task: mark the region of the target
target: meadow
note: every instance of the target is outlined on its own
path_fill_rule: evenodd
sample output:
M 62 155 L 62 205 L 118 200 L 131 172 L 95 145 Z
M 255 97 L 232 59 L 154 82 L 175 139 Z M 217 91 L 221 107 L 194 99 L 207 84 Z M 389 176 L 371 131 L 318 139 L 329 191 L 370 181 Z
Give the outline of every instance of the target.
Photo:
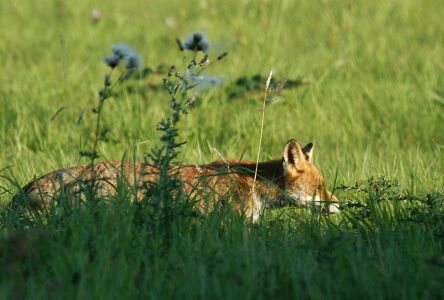
M 441 20 L 444 10 L 441 0 L 411 1 L 196 1 L 99 1 L 93 7 L 89 1 L 0 1 L 0 56 L 3 66 L 0 75 L 0 181 L 1 220 L 0 255 L 0 298 L 105 298 L 276 299 L 281 298 L 340 299 L 434 299 L 443 298 L 444 258 L 444 29 Z M 291 138 L 315 144 L 315 163 L 342 204 L 343 212 L 335 217 L 299 207 L 267 212 L 258 224 L 250 224 L 228 209 L 220 209 L 203 218 L 193 217 L 188 208 L 176 203 L 159 213 L 151 205 L 134 206 L 123 193 L 114 201 L 87 203 L 85 208 L 50 212 L 42 218 L 32 220 L 6 208 L 15 193 L 32 178 L 60 168 L 89 162 L 78 153 L 94 141 L 95 107 L 107 68 L 103 61 L 113 44 L 125 43 L 137 50 L 143 60 L 143 67 L 155 70 L 146 77 L 117 86 L 103 108 L 103 127 L 109 129 L 107 142 L 98 143 L 99 160 L 144 159 L 145 154 L 162 143 L 156 124 L 170 114 L 170 99 L 161 82 L 171 64 L 184 69 L 194 54 L 179 51 L 175 39 L 184 40 L 197 30 L 208 38 L 210 60 L 227 51 L 229 55 L 203 73 L 210 78 L 216 78 L 217 84 L 193 89 L 190 95 L 197 97 L 188 114 L 180 117 L 178 141 L 187 141 L 179 150 L 178 162 L 200 164 L 224 158 L 256 159 L 261 128 L 262 88 L 271 69 L 274 79 L 301 82 L 276 94 L 276 100 L 266 107 L 260 159 L 280 158 L 284 144 Z M 244 86 L 259 75 L 260 88 L 249 92 Z M 100 18 L 90 16 L 95 9 L 100 11 Z

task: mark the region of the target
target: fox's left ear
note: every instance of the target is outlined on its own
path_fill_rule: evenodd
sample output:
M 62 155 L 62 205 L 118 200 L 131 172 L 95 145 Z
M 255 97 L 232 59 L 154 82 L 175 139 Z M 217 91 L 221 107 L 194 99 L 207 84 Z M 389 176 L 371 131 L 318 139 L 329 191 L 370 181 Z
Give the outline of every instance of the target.
M 301 149 L 307 161 L 312 162 L 313 162 L 313 153 L 314 147 L 313 143 L 309 143 Z
M 284 168 L 286 168 L 287 172 L 296 172 L 299 170 L 303 170 L 305 165 L 306 161 L 304 154 L 300 146 L 297 142 L 296 140 L 290 140 L 286 145 L 284 149 L 283 157 L 284 163 Z

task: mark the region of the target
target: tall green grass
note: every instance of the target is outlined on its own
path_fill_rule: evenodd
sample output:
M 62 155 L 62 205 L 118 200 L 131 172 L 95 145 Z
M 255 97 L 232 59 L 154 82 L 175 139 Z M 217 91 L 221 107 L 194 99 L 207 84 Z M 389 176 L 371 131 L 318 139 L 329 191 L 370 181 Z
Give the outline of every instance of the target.
M 287 211 L 281 216 L 266 214 L 259 224 L 252 225 L 244 222 L 240 215 L 222 208 L 201 219 L 191 218 L 177 212 L 187 212 L 187 207 L 171 208 L 177 213 L 168 222 L 168 226 L 157 227 L 154 216 L 167 216 L 143 202 L 139 205 L 118 197 L 109 201 L 87 201 L 82 209 L 73 209 L 65 204 L 60 206 L 43 220 L 27 223 L 12 213 L 2 215 L 2 225 L 9 225 L 9 234 L 0 241 L 1 274 L 0 295 L 35 299 L 60 298 L 97 298 L 222 299 L 268 299 L 272 298 L 353 299 L 360 297 L 375 299 L 438 299 L 442 297 L 443 261 L 442 240 L 444 231 L 443 212 L 443 195 L 436 194 L 417 201 L 410 200 L 407 206 L 398 202 L 399 189 L 380 181 L 373 181 L 359 188 L 367 190 L 363 195 L 353 197 L 362 205 L 345 209 L 339 217 L 331 217 L 316 213 Z M 24 229 L 31 225 L 33 229 Z
M 117 298 L 311 298 L 442 298 L 441 282 L 444 278 L 443 236 L 444 106 L 444 31 L 441 20 L 444 10 L 440 1 L 247 1 L 170 1 L 163 3 L 152 1 L 103 1 L 92 6 L 88 1 L 43 1 L 0 2 L 0 56 L 3 62 L 0 77 L 0 201 L 6 205 L 16 190 L 15 183 L 21 186 L 36 175 L 84 161 L 79 155 L 80 145 L 92 138 L 95 100 L 100 89 L 105 68 L 100 62 L 112 43 L 126 42 L 138 49 L 147 65 L 184 63 L 173 40 L 200 29 L 209 37 L 212 55 L 229 50 L 228 61 L 211 69 L 209 73 L 223 78 L 223 86 L 202 93 L 191 113 L 179 123 L 180 140 L 187 141 L 179 159 L 184 163 L 204 163 L 225 157 L 255 160 L 260 131 L 261 102 L 249 97 L 230 99 L 228 89 L 239 76 L 266 75 L 271 68 L 277 78 L 303 78 L 305 85 L 282 93 L 279 101 L 266 109 L 261 160 L 279 157 L 286 141 L 291 138 L 315 144 L 315 162 L 344 205 L 344 212 L 335 218 L 301 209 L 268 212 L 259 225 L 245 224 L 241 217 L 228 211 L 216 210 L 206 218 L 172 218 L 168 242 L 163 236 L 154 238 L 147 209 L 138 207 L 123 198 L 87 203 L 84 209 L 50 213 L 38 222 L 2 209 L 0 249 L 0 298 L 11 296 L 33 298 Z M 123 88 L 107 104 L 103 112 L 104 125 L 111 128 L 110 142 L 98 146 L 102 159 L 120 159 L 127 150 L 139 159 L 158 142 L 157 122 L 165 115 L 170 104 L 166 92 L 155 90 L 133 93 Z M 93 23 L 89 17 L 94 7 L 103 11 L 99 22 Z M 137 88 L 144 89 L 146 82 L 137 80 Z M 77 126 L 77 119 L 83 109 L 83 120 Z M 61 107 L 66 108 L 50 120 Z

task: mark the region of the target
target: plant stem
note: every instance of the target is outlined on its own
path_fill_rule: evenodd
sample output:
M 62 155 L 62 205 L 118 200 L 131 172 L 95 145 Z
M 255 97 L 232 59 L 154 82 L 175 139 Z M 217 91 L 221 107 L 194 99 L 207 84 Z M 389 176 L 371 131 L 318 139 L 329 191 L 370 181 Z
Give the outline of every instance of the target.
M 267 94 L 269 87 L 270 81 L 272 76 L 272 72 L 271 70 L 267 79 L 264 93 L 264 97 L 262 111 L 261 123 L 260 134 L 258 149 L 256 163 L 254 178 L 252 189 L 252 193 L 256 192 L 255 191 L 255 186 L 257 177 L 258 169 L 258 165 L 260 156 L 261 146 L 263 134 L 264 121 L 266 104 Z
M 104 84 L 104 89 L 103 87 L 102 93 L 104 93 L 99 96 L 99 103 L 96 109 L 97 119 L 96 118 L 95 138 L 91 155 L 91 167 L 94 168 L 95 166 L 95 161 L 98 156 L 97 155 L 97 150 L 98 144 L 101 139 L 100 133 L 101 129 L 101 115 L 103 107 L 105 101 L 108 97 L 108 93 L 122 80 L 124 76 L 127 72 L 126 71 L 121 73 L 118 79 L 110 86 L 106 84 Z M 114 69 L 112 69 L 108 74 L 108 76 L 110 79 Z

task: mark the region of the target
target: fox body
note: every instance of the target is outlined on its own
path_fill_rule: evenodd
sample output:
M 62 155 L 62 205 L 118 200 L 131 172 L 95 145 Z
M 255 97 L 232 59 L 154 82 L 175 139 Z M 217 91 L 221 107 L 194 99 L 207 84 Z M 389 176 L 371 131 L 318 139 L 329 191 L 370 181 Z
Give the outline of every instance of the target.
M 294 140 L 290 140 L 285 146 L 282 158 L 258 163 L 256 172 L 256 163 L 245 161 L 218 161 L 203 165 L 190 165 L 172 166 L 169 171 L 170 175 L 177 174 L 184 184 L 184 189 L 189 196 L 197 200 L 197 209 L 204 213 L 213 208 L 217 201 L 230 199 L 235 209 L 243 213 L 256 222 L 263 209 L 294 205 L 302 205 L 312 203 L 319 205 L 325 204 L 329 212 L 335 213 L 339 211 L 336 198 L 325 189 L 323 177 L 313 163 L 313 144 L 308 144 L 303 148 Z M 137 201 L 142 200 L 149 184 L 158 181 L 158 169 L 148 163 L 137 163 L 117 161 L 107 161 L 97 164 L 93 167 L 89 164 L 77 167 L 57 170 L 32 181 L 22 189 L 31 204 L 42 205 L 50 205 L 54 202 L 54 198 L 63 188 L 64 193 L 78 192 L 84 184 L 93 183 L 95 193 L 101 196 L 115 195 L 119 180 L 123 179 L 128 186 L 137 187 Z

